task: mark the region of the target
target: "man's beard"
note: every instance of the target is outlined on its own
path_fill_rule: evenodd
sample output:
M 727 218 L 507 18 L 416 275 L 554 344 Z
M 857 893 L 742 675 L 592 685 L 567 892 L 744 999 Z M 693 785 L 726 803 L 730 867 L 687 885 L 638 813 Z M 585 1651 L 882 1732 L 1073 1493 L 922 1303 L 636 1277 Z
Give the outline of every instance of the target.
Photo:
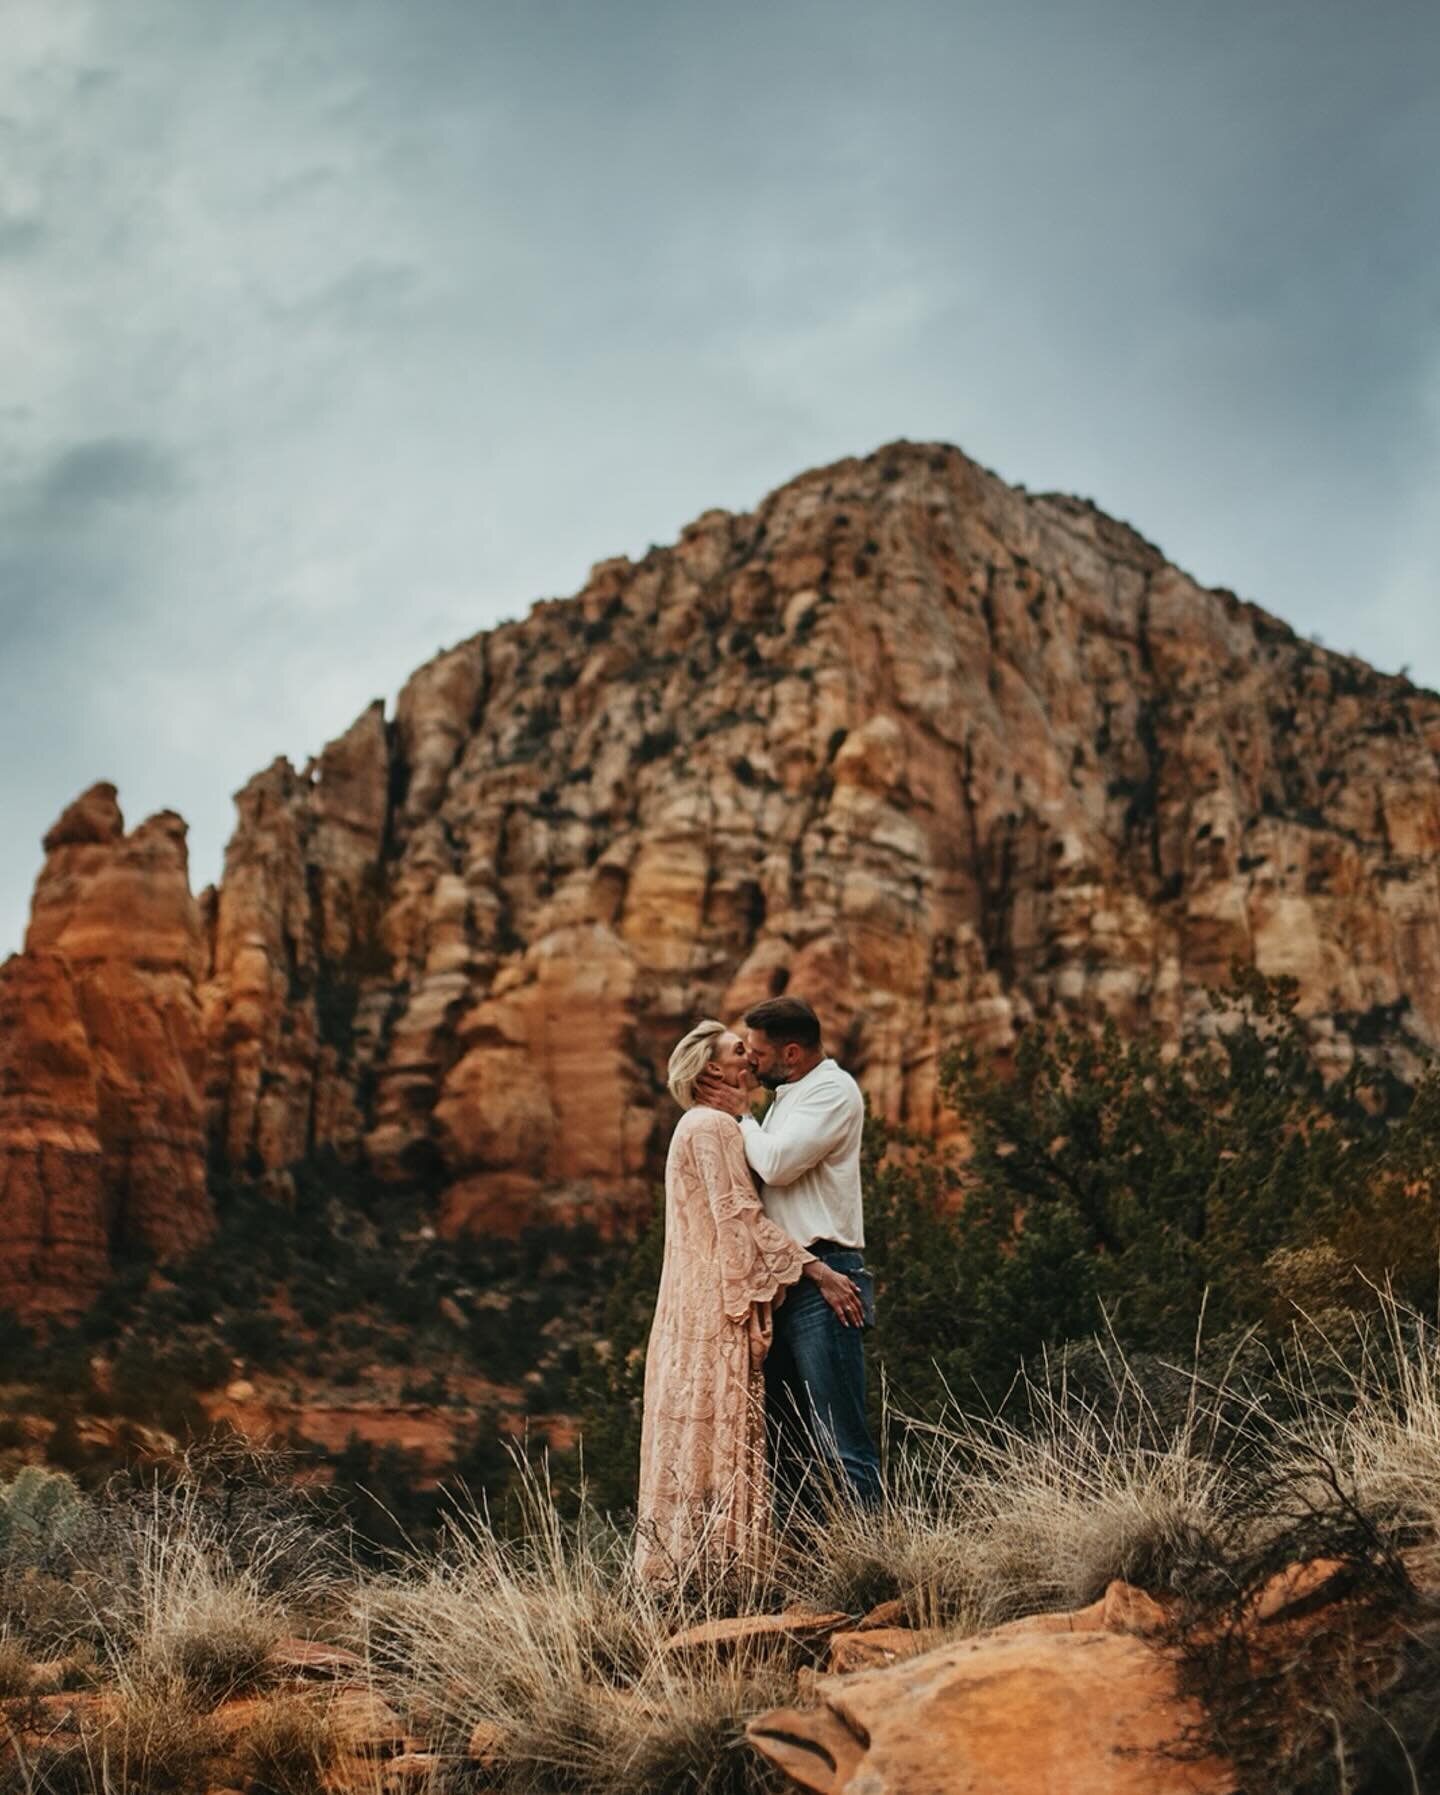
M 788 1080 L 783 1070 L 779 1072 L 756 1072 L 755 1076 L 763 1087 L 773 1092 Z

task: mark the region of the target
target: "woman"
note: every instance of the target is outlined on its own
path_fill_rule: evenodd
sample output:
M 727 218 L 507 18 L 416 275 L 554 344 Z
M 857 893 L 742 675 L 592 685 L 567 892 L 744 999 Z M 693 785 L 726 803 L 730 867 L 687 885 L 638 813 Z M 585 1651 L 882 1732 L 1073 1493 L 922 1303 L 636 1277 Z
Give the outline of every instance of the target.
M 761 1561 L 770 1521 L 766 1470 L 763 1363 L 771 1332 L 771 1307 L 802 1274 L 834 1283 L 839 1277 L 764 1216 L 733 1117 L 716 1109 L 694 1106 L 696 1080 L 712 1063 L 732 1086 L 749 1089 L 753 1081 L 743 1041 L 716 1021 L 704 1021 L 684 1037 L 669 1057 L 668 1089 L 686 1112 L 674 1132 L 667 1159 L 665 1245 L 659 1293 L 646 1359 L 636 1557 L 641 1572 L 657 1579 Z

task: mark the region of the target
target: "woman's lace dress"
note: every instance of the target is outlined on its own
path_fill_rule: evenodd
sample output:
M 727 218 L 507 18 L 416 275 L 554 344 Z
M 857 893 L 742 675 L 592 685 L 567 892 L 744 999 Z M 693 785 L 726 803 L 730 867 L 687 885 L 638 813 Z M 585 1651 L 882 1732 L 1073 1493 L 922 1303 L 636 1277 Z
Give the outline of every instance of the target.
M 810 1255 L 763 1215 L 734 1119 L 713 1109 L 695 1108 L 684 1114 L 671 1141 L 666 1172 L 666 1236 L 660 1287 L 646 1358 L 636 1556 L 640 1571 L 657 1578 L 760 1560 L 769 1530 L 769 1494 L 765 1455 L 763 1359 L 771 1333 L 771 1303 L 799 1278 Z

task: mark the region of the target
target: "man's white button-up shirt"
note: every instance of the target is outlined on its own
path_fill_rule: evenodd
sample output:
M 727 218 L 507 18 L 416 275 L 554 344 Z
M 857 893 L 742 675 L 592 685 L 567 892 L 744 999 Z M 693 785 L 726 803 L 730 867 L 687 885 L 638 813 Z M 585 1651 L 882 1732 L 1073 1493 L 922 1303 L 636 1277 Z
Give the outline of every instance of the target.
M 856 1081 L 828 1056 L 801 1078 L 778 1088 L 762 1123 L 747 1115 L 740 1122 L 747 1160 L 766 1185 L 761 1198 L 766 1215 L 803 1247 L 820 1238 L 858 1249 L 864 1245 L 860 1158 L 865 1102 Z

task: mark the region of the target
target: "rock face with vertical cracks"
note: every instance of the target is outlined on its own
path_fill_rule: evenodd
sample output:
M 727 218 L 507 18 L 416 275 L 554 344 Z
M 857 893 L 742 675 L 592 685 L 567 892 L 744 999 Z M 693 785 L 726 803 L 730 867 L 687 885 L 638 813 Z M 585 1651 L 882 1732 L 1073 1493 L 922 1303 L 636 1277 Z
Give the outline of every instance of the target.
M 214 1123 L 229 1159 L 276 1169 L 325 1141 L 391 1177 L 433 1180 L 450 1227 L 512 1228 L 556 1213 L 610 1219 L 645 1202 L 672 1117 L 661 1080 L 668 1047 L 693 1021 L 786 989 L 814 999 L 834 1045 L 888 1115 L 936 1128 L 938 1053 L 965 1039 L 1003 1052 L 1030 1018 L 1102 1018 L 1179 1038 L 1207 1023 L 1206 986 L 1225 979 L 1232 957 L 1297 976 L 1318 1055 L 1338 1069 L 1357 1052 L 1386 1054 L 1403 1075 L 1440 1035 L 1440 701 L 1310 644 L 1250 604 L 1198 586 L 1131 530 L 1075 499 L 1019 493 L 950 448 L 902 444 L 800 477 L 746 516 L 707 512 L 671 548 L 598 565 L 582 592 L 444 652 L 411 678 L 388 725 L 375 707 L 301 775 L 280 761 L 247 786 L 217 899 L 207 997 Z
M 785 990 L 809 996 L 879 1110 L 921 1128 L 939 1129 L 938 1058 L 952 1042 L 1004 1053 L 1031 1019 L 1114 1020 L 1179 1041 L 1211 1025 L 1206 991 L 1239 959 L 1297 979 L 1317 1055 L 1333 1071 L 1366 1053 L 1408 1076 L 1440 1038 L 1440 699 L 1306 642 L 1252 604 L 1196 584 L 1133 531 L 1074 498 L 1018 492 L 950 447 L 901 444 L 801 476 L 745 515 L 706 512 L 669 548 L 597 565 L 582 591 L 442 652 L 406 684 L 391 719 L 376 704 L 302 772 L 280 759 L 244 787 L 221 886 L 203 899 L 208 1122 L 221 1161 L 284 1185 L 286 1166 L 322 1147 L 438 1193 L 443 1226 L 492 1230 L 581 1217 L 619 1226 L 647 1205 L 673 1118 L 662 1075 L 670 1045 L 702 1014 L 733 1018 L 751 1001 Z
M 0 966 L 0 1281 L 1 1301 L 28 1314 L 64 1314 L 84 1305 L 104 1283 L 113 1246 L 135 1243 L 171 1257 L 202 1240 L 212 1223 L 206 1177 L 204 1082 L 206 1051 L 197 992 L 204 961 L 200 914 L 188 884 L 184 823 L 172 813 L 160 813 L 126 835 L 113 786 L 96 785 L 67 810 L 46 838 L 46 862 L 37 885 L 25 950 Z

